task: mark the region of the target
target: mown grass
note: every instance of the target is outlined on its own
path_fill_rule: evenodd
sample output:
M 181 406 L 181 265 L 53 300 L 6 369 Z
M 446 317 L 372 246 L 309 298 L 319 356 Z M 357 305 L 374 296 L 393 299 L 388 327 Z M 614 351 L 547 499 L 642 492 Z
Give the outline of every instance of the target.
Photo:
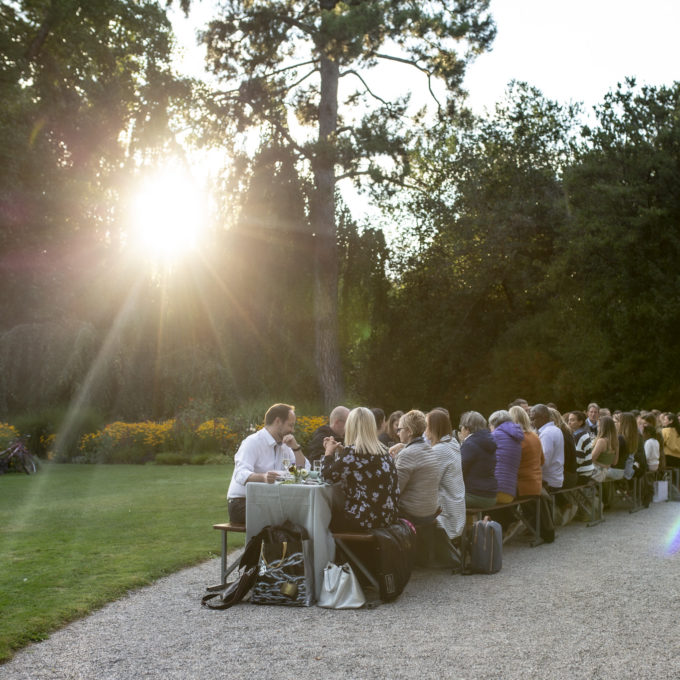
M 8 660 L 14 651 L 32 641 L 44 639 L 50 632 L 137 587 L 147 584 L 164 575 L 214 556 L 219 553 L 219 538 L 211 528 L 212 523 L 227 520 L 226 491 L 232 466 L 209 466 L 43 465 L 41 472 L 33 476 L 10 474 L 0 477 L 0 662 Z

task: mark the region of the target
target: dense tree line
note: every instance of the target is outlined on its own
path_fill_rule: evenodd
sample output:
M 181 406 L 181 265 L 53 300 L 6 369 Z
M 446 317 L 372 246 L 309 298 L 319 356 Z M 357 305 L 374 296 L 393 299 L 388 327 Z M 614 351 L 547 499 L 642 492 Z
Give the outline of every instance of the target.
M 417 248 L 406 261 L 391 293 L 389 331 L 372 337 L 374 355 L 389 356 L 391 365 L 400 367 L 364 384 L 370 401 L 390 400 L 389 406 L 444 403 L 459 411 L 471 405 L 489 410 L 520 395 L 532 401 L 551 400 L 568 407 L 596 399 L 631 408 L 637 405 L 677 403 L 680 391 L 672 369 L 678 350 L 679 316 L 672 303 L 680 291 L 675 265 L 679 256 L 680 86 L 639 88 L 629 81 L 607 95 L 590 127 L 574 126 L 576 110 L 546 100 L 535 89 L 516 83 L 492 116 L 482 120 L 460 120 L 433 131 L 431 140 L 418 151 L 416 176 L 422 185 L 405 209 L 417 218 Z
M 404 103 L 386 104 L 335 138 L 336 165 L 374 189 L 397 236 L 388 243 L 382 230 L 352 215 L 331 181 L 332 247 L 328 250 L 328 225 L 319 231 L 318 179 L 305 163 L 322 151 L 322 139 L 306 139 L 304 149 L 291 144 L 284 107 L 261 127 L 258 150 L 232 154 L 231 179 L 220 192 L 222 207 L 202 248 L 167 269 L 151 270 L 125 248 L 124 196 L 140 167 L 176 152 L 175 130 L 191 121 L 198 136 L 218 140 L 225 113 L 241 102 L 255 121 L 255 98 L 274 106 L 276 91 L 240 91 L 241 100 L 211 100 L 169 68 L 170 28 L 162 8 L 155 2 L 0 2 L 3 20 L 0 137 L 0 229 L 2 289 L 0 304 L 0 417 L 57 405 L 94 406 L 108 417 L 158 418 L 174 414 L 194 398 L 221 412 L 254 400 L 280 399 L 323 407 L 335 377 L 319 380 L 319 268 L 332 252 L 332 306 L 337 308 L 338 379 L 344 378 L 347 399 L 391 408 L 444 405 L 456 413 L 469 407 L 489 410 L 518 396 L 571 407 L 596 398 L 622 407 L 672 405 L 680 396 L 672 368 L 677 351 L 680 207 L 680 86 L 640 87 L 629 81 L 606 96 L 587 128 L 577 107 L 551 102 L 529 85 L 513 84 L 493 113 L 478 118 L 454 96 L 431 124 L 401 128 Z M 344 12 L 306 17 L 325 35 L 373 34 L 372 50 L 381 45 L 380 15 L 365 15 L 365 3 L 325 3 Z M 473 36 L 479 50 L 492 38 L 492 25 L 469 17 L 468 26 L 450 25 L 447 30 Z M 297 116 L 314 116 L 318 93 L 313 87 L 297 97 Z M 390 32 L 416 19 L 393 10 L 401 3 L 374 3 L 389 14 Z M 217 22 L 207 34 L 218 62 L 227 28 Z M 464 60 L 450 57 L 445 77 L 458 84 Z M 357 45 L 344 63 L 374 59 Z M 274 5 L 252 3 L 262 22 Z M 479 19 L 487 3 L 464 4 Z M 322 59 L 312 50 L 314 69 L 333 51 L 327 46 Z M 272 52 L 264 67 L 273 69 L 282 55 Z M 229 128 L 226 138 L 232 144 L 240 130 Z

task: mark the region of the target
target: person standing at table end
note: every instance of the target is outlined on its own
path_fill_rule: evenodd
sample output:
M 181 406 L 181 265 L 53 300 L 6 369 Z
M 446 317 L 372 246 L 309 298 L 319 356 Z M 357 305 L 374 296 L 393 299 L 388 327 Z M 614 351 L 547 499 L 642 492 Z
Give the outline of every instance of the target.
M 329 424 L 320 426 L 313 434 L 307 446 L 307 458 L 312 461 L 320 459 L 325 455 L 324 440 L 329 437 L 333 437 L 336 443 L 342 444 L 344 440 L 345 426 L 349 414 L 349 410 L 346 406 L 339 405 L 332 410 L 329 417 Z
M 262 482 L 273 483 L 284 469 L 283 461 L 287 459 L 289 467 L 293 463 L 298 467 L 309 468 L 309 464 L 293 434 L 296 418 L 293 406 L 279 403 L 270 407 L 265 414 L 264 428 L 248 436 L 241 444 L 235 456 L 235 465 L 227 496 L 230 522 L 244 524 L 246 520 L 246 484 L 250 482 Z

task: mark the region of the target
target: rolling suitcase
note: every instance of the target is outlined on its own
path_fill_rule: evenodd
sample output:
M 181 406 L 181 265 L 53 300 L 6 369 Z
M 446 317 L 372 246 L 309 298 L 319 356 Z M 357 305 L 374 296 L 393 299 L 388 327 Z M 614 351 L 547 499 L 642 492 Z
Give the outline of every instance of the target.
M 483 520 L 479 520 L 473 523 L 470 550 L 470 572 L 479 573 L 491 574 L 500 571 L 502 564 L 502 527 L 498 522 L 492 521 L 487 515 Z

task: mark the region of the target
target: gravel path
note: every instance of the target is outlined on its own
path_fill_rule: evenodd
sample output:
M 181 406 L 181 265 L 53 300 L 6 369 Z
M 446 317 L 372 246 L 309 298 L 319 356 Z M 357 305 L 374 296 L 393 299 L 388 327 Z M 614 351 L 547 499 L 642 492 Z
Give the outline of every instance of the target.
M 560 529 L 554 544 L 530 548 L 520 536 L 505 546 L 503 571 L 495 575 L 460 576 L 441 571 L 417 571 L 399 601 L 367 611 L 335 611 L 242 605 L 226 611 L 210 611 L 199 607 L 204 587 L 219 580 L 219 560 L 179 572 L 110 605 L 21 652 L 0 669 L 2 680 L 87 680 L 255 678 L 294 679 L 330 678 L 563 679 L 679 679 L 680 554 L 663 555 L 671 531 L 680 528 L 680 503 L 662 503 L 632 515 L 621 509 L 607 514 L 605 523 L 590 528 L 578 523 Z

